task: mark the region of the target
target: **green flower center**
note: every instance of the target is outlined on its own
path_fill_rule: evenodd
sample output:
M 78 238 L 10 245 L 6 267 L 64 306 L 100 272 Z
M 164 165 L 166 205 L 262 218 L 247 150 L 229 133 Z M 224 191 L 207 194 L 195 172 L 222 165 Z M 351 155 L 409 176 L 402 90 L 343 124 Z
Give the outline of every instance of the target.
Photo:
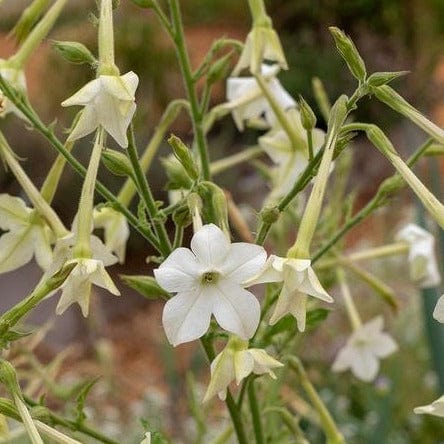
M 210 271 L 202 274 L 201 279 L 201 284 L 205 285 L 214 284 L 216 283 L 219 277 L 219 273 L 214 271 Z

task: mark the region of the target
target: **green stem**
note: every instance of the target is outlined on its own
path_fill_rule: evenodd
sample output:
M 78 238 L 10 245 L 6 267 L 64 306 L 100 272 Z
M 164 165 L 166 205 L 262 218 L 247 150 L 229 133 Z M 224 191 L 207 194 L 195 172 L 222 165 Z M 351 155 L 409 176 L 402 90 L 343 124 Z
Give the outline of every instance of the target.
M 312 161 L 314 157 L 313 140 L 312 134 L 312 130 L 310 129 L 309 129 L 306 131 L 307 133 L 308 149 L 309 161 Z
M 332 417 L 308 377 L 300 360 L 292 356 L 289 361 L 290 368 L 295 372 L 301 384 L 313 406 L 319 414 L 322 426 L 327 438 L 327 444 L 345 444 L 345 439 L 337 427 Z
M 129 144 L 127 150 L 127 154 L 133 169 L 138 187 L 147 210 L 148 214 L 157 234 L 162 254 L 166 256 L 171 252 L 171 244 L 163 222 L 160 216 L 159 211 L 153 196 L 149 185 L 138 159 L 138 155 L 134 137 L 133 128 L 131 124 L 128 133 Z
M 248 394 L 250 409 L 252 417 L 253 424 L 253 428 L 255 436 L 256 444 L 264 444 L 265 442 L 263 434 L 261 419 L 257 400 L 256 395 L 254 383 L 254 378 L 251 378 L 248 384 Z
M 210 180 L 211 175 L 210 170 L 207 142 L 203 125 L 203 114 L 200 108 L 194 79 L 186 46 L 185 38 L 179 4 L 178 0 L 169 0 L 169 4 L 171 13 L 174 30 L 174 36 L 173 40 L 175 44 L 176 52 L 182 74 L 187 95 L 191 108 L 191 113 L 194 135 L 200 158 L 201 166 L 201 173 L 204 180 Z
M 248 442 L 243 425 L 241 416 L 241 412 L 233 398 L 233 397 L 229 389 L 227 387 L 227 395 L 225 401 L 230 415 L 239 444 L 248 444 Z M 200 341 L 206 354 L 206 355 L 210 362 L 214 361 L 215 353 L 214 348 L 211 340 L 206 337 L 202 337 Z
M 267 17 L 266 8 L 265 10 L 264 0 L 248 0 L 248 2 L 252 17 L 255 24 L 260 23 L 264 20 L 263 19 Z
M 240 152 L 216 161 L 212 162 L 210 166 L 210 170 L 212 175 L 216 175 L 232 167 L 255 158 L 263 154 L 263 149 L 258 146 L 254 146 L 246 149 Z
M 28 119 L 28 120 L 41 135 L 47 139 L 50 143 L 59 153 L 63 155 L 72 168 L 83 178 L 86 174 L 86 168 L 74 157 L 70 153 L 55 135 L 52 130 L 47 127 L 40 119 L 31 106 L 20 97 L 16 96 L 13 89 L 10 88 L 9 83 L 5 81 L 0 74 L 0 88 L 5 94 L 14 104 Z M 158 241 L 150 229 L 139 223 L 139 221 L 128 208 L 120 203 L 115 195 L 108 190 L 104 185 L 97 181 L 96 186 L 97 191 L 107 200 L 112 203 L 114 208 L 122 213 L 133 227 L 160 252 L 160 249 Z
M 12 393 L 14 403 L 22 420 L 23 424 L 32 443 L 33 444 L 44 444 L 42 439 L 39 434 L 27 407 L 21 398 L 18 393 Z
M 316 252 L 312 258 L 312 264 L 316 262 L 338 242 L 345 234 L 380 207 L 384 206 L 393 194 L 405 186 L 405 184 L 400 175 L 396 173 L 381 184 L 373 198 L 360 210 L 343 225 L 331 238 L 327 243 Z M 413 166 L 424 154 L 433 142 L 430 138 L 420 147 L 417 150 L 406 162 L 408 166 Z M 347 132 L 352 125 L 347 125 L 342 128 Z
M 354 331 L 358 330 L 362 326 L 362 322 L 351 294 L 350 289 L 347 282 L 344 271 L 342 267 L 336 268 L 336 273 L 339 284 L 340 284 L 341 292 L 349 319 L 351 324 Z

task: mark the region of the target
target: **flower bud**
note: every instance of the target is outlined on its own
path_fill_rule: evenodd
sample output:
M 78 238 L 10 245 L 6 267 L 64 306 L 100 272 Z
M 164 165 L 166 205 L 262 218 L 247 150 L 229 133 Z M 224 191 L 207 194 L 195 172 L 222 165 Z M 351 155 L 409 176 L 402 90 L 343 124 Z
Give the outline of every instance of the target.
M 127 157 L 123 154 L 118 151 L 110 149 L 102 150 L 101 157 L 103 162 L 106 168 L 111 172 L 117 176 L 132 177 L 133 175 L 133 170 L 131 165 Z
M 303 126 L 305 130 L 312 130 L 316 125 L 317 120 L 315 115 L 312 109 L 309 105 L 301 95 L 299 95 L 299 101 L 298 101 L 301 119 L 302 125 Z
M 98 63 L 93 55 L 86 46 L 78 42 L 64 41 L 53 41 L 53 45 L 54 47 L 64 59 L 71 63 L 78 64 L 84 64 L 86 63 L 92 66 L 96 65 Z
M 199 173 L 197 168 L 192 157 L 191 152 L 185 144 L 181 140 L 181 139 L 174 135 L 171 135 L 168 140 L 169 145 L 172 147 L 175 156 L 179 161 L 188 175 L 193 181 L 198 179 Z
M 229 53 L 223 56 L 214 62 L 211 66 L 208 72 L 207 79 L 207 84 L 211 85 L 226 77 L 230 68 L 232 52 L 230 51 Z
M 126 285 L 133 289 L 147 299 L 151 300 L 160 298 L 167 299 L 169 298 L 169 293 L 160 287 L 156 281 L 154 277 L 150 276 L 134 275 L 120 275 L 120 277 Z
M 381 86 L 387 84 L 391 82 L 399 77 L 406 75 L 410 72 L 408 71 L 401 71 L 397 72 L 377 72 L 370 75 L 367 80 L 368 85 L 372 87 L 376 87 Z
M 266 207 L 260 212 L 260 216 L 263 222 L 267 224 L 272 224 L 278 220 L 280 215 L 280 210 L 276 207 Z
M 9 392 L 15 396 L 21 397 L 21 391 L 18 382 L 16 372 L 12 364 L 7 361 L 3 359 L 0 362 L 0 382 L 6 386 Z
M 336 46 L 340 54 L 343 58 L 347 64 L 349 69 L 354 77 L 361 82 L 365 81 L 366 77 L 366 68 L 364 62 L 359 53 L 353 42 L 350 38 L 345 35 L 345 33 L 336 27 L 328 27 L 335 41 Z
M 189 189 L 192 185 L 192 181 L 181 163 L 172 155 L 161 159 L 163 165 L 169 180 L 168 183 L 168 189 L 178 189 L 182 188 Z

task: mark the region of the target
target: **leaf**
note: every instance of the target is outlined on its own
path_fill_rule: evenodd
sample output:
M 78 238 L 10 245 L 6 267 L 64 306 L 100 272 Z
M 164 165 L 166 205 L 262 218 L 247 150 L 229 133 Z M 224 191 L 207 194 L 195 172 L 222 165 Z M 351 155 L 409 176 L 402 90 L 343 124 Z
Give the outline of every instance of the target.
M 160 298 L 167 299 L 170 297 L 169 293 L 162 289 L 157 282 L 154 277 L 150 276 L 138 275 L 120 275 L 120 277 L 126 285 L 135 290 L 147 299 L 151 300 Z
M 76 405 L 75 409 L 76 417 L 76 424 L 82 424 L 86 420 L 87 416 L 84 412 L 85 405 L 87 396 L 93 387 L 100 378 L 100 376 L 90 380 L 86 380 L 79 388 L 79 392 L 76 398 Z
M 309 310 L 306 315 L 306 325 L 312 329 L 316 328 L 317 327 L 327 318 L 330 313 L 330 310 L 323 308 L 316 308 L 318 309 Z

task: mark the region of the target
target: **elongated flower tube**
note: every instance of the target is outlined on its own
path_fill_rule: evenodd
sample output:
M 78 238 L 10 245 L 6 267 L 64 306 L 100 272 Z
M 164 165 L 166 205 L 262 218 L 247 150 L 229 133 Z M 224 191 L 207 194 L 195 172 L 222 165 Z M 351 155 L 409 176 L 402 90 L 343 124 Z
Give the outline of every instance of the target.
M 430 404 L 414 408 L 414 413 L 419 414 L 429 414 L 434 416 L 443 417 L 444 417 L 444 396 L 441 396 L 441 397 L 434 401 Z
M 259 272 L 266 260 L 266 252 L 261 246 L 245 243 L 231 243 L 221 229 L 212 224 L 204 226 L 195 233 L 191 241 L 191 250 L 187 248 L 179 248 L 173 251 L 154 273 L 157 282 L 165 291 L 178 293 L 166 303 L 163 313 L 163 325 L 169 342 L 174 346 L 197 339 L 206 333 L 209 327 L 212 313 L 222 328 L 246 340 L 252 337 L 258 326 L 260 315 L 260 304 L 253 294 L 244 289 L 246 281 Z

